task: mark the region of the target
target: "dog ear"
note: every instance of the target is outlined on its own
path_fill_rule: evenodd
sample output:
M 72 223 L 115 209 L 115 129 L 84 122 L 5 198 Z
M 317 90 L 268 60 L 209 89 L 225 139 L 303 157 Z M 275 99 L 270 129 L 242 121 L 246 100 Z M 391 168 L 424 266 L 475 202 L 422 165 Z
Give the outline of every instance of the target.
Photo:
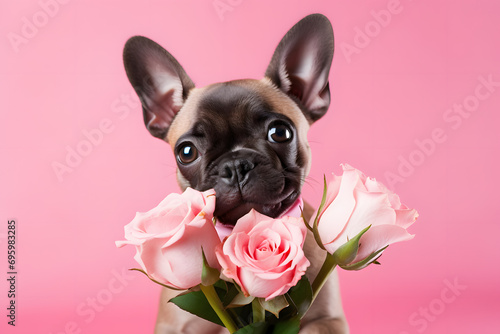
M 166 140 L 166 136 L 173 119 L 184 103 L 190 90 L 195 86 L 182 67 L 172 55 L 159 45 L 150 39 L 140 36 L 134 36 L 126 42 L 123 53 L 124 66 L 129 80 L 142 102 L 144 121 L 147 128 L 153 136 Z
M 329 80 L 328 78 L 334 51 L 334 40 L 332 27 L 329 20 L 321 14 L 312 14 L 302 19 L 289 30 L 280 42 L 275 51 L 265 74 L 281 90 L 296 100 L 299 100 L 306 117 L 312 123 L 322 117 L 328 109 L 330 102 Z

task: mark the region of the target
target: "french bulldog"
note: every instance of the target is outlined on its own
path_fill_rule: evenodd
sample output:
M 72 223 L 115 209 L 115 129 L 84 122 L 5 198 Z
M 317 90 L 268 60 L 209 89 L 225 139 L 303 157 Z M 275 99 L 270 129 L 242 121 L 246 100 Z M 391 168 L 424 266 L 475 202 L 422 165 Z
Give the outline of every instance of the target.
M 126 73 L 142 104 L 145 125 L 152 135 L 169 143 L 177 160 L 177 179 L 181 189 L 191 187 L 200 191 L 215 189 L 217 197 L 215 215 L 220 223 L 230 226 L 252 209 L 271 217 L 279 217 L 300 201 L 301 188 L 309 172 L 311 164 L 311 153 L 307 138 L 309 126 L 326 114 L 330 104 L 329 75 L 334 49 L 333 30 L 328 19 L 319 13 L 304 18 L 289 30 L 279 43 L 262 80 L 246 79 L 212 84 L 198 89 L 176 59 L 161 46 L 147 38 L 136 36 L 129 39 L 124 48 L 123 56 Z M 301 324 L 301 333 L 349 333 L 342 307 L 336 271 L 325 286 Z M 184 312 L 167 301 L 178 293 L 164 288 L 161 298 L 155 333 L 226 333 L 225 329 Z M 312 282 L 325 257 L 316 244 L 313 237 L 308 235 L 304 248 L 311 265 L 306 274 Z M 303 210 L 306 217 L 312 215 L 313 209 L 306 204 Z

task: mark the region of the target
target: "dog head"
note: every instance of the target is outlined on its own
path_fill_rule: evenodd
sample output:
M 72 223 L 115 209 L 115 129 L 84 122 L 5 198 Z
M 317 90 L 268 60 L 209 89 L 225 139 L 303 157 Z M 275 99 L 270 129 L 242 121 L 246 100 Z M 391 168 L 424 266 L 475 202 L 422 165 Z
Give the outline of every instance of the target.
M 136 36 L 128 40 L 124 49 L 124 62 L 127 75 L 142 103 L 145 125 L 152 135 L 170 143 L 177 160 L 177 177 L 181 188 L 191 187 L 200 191 L 215 188 L 217 199 L 215 215 L 224 223 L 232 224 L 253 208 L 267 216 L 278 217 L 294 204 L 299 197 L 302 185 L 310 169 L 310 150 L 307 139 L 308 127 L 325 114 L 330 104 L 330 95 L 328 78 L 333 54 L 333 31 L 327 18 L 319 14 L 313 14 L 304 18 L 289 30 L 276 48 L 263 80 L 246 79 L 214 84 L 197 89 L 182 67 L 172 55 L 156 43 L 144 37 Z

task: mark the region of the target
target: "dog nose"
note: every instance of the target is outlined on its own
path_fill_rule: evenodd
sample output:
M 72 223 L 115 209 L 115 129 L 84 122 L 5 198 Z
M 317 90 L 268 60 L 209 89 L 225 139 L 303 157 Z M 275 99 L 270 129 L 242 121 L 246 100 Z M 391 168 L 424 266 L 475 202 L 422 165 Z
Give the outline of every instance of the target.
M 245 159 L 240 159 L 236 160 L 227 161 L 220 166 L 219 173 L 220 176 L 223 181 L 230 185 L 243 184 L 248 179 L 248 175 L 251 170 L 255 168 L 255 164 Z

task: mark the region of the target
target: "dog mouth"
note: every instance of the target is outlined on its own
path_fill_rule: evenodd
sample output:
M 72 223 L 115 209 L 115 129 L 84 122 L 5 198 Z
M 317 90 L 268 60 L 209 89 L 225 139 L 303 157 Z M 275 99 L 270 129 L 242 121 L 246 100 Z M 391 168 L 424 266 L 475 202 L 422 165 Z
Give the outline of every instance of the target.
M 297 166 L 289 166 L 285 164 L 277 157 L 269 156 L 252 149 L 241 149 L 235 152 L 231 152 L 214 161 L 207 169 L 207 176 L 200 188 L 205 189 L 213 188 L 216 193 L 216 204 L 214 215 L 221 223 L 234 226 L 238 220 L 253 209 L 262 214 L 272 218 L 277 218 L 295 203 L 300 194 L 302 169 Z
M 238 220 L 253 209 L 260 213 L 273 218 L 277 218 L 295 203 L 298 197 L 298 193 L 294 191 L 289 194 L 283 199 L 274 203 L 263 203 L 241 200 L 235 203 L 228 203 L 217 205 L 214 214 L 221 223 L 234 226 Z M 218 203 L 224 203 L 224 200 L 218 200 Z

